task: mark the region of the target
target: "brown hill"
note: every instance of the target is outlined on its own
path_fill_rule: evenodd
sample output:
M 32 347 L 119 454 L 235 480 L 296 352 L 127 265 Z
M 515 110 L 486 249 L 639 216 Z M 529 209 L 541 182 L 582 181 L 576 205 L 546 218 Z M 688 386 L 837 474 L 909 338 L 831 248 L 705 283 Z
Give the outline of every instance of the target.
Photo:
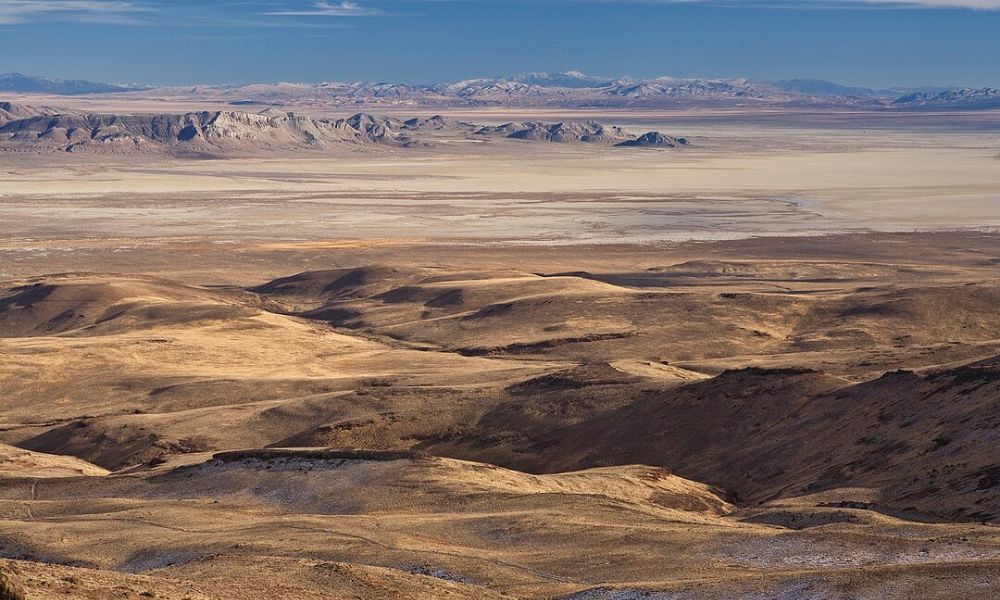
M 279 301 L 316 307 L 330 301 L 373 296 L 390 290 L 396 286 L 405 284 L 427 275 L 427 271 L 416 269 L 404 269 L 382 266 L 368 266 L 364 267 L 302 273 L 288 277 L 281 278 L 257 287 L 249 288 L 254 292 L 261 294 Z
M 0 444 L 0 479 L 23 478 L 40 478 L 107 475 L 108 471 L 94 465 L 70 456 L 44 454 Z
M 383 273 L 376 269 L 300 275 L 253 289 L 267 298 L 288 303 L 290 311 L 342 327 L 363 328 L 386 337 L 472 355 L 541 355 L 576 361 L 652 360 L 704 372 L 718 372 L 740 364 L 731 357 L 751 357 L 773 367 L 811 365 L 862 380 L 895 368 L 933 365 L 982 357 L 1000 336 L 1000 287 L 995 283 L 929 286 L 899 285 L 872 287 L 864 282 L 900 270 L 889 265 L 861 265 L 852 271 L 849 265 L 765 265 L 754 267 L 736 264 L 693 263 L 641 275 L 573 273 L 551 275 L 485 273 L 450 277 L 423 272 Z M 349 286 L 349 293 L 322 290 L 308 281 L 360 277 L 365 284 Z M 792 293 L 775 292 L 773 281 L 804 287 Z M 728 291 L 738 284 L 744 291 Z
M 23 337 L 51 335 L 72 332 L 85 335 L 204 321 L 221 321 L 251 316 L 257 312 L 249 304 L 250 297 L 240 300 L 241 294 L 227 294 L 191 287 L 153 278 L 67 274 L 0 284 L 0 337 Z
M 696 591 L 708 597 L 740 597 L 750 584 L 780 593 L 792 584 L 835 597 L 859 588 L 842 574 L 873 567 L 865 590 L 907 585 L 954 589 L 963 574 L 989 581 L 1000 551 L 994 528 L 973 523 L 1000 519 L 993 452 L 1000 363 L 995 341 L 995 283 L 957 285 L 946 277 L 916 286 L 902 267 L 869 263 L 780 264 L 701 260 L 637 272 L 539 274 L 511 269 L 378 266 L 303 273 L 245 290 L 204 288 L 148 277 L 76 274 L 4 283 L 0 316 L 0 441 L 23 461 L 0 486 L 0 535 L 7 556 L 23 559 L 26 588 L 95 598 L 114 586 L 171 597 L 323 596 L 398 597 L 604 597 L 606 588 L 643 596 Z M 86 567 L 57 575 L 41 562 Z M 253 573 L 227 585 L 233 571 Z
M 778 590 L 805 583 L 810 590 L 834 596 L 844 589 L 843 572 L 865 569 L 864 584 L 884 586 L 926 581 L 925 597 L 939 597 L 959 575 L 975 576 L 980 591 L 996 589 L 990 579 L 1000 543 L 991 527 L 922 524 L 890 518 L 863 509 L 817 506 L 815 502 L 738 512 L 710 488 L 650 466 L 624 466 L 536 476 L 485 464 L 410 455 L 316 449 L 277 449 L 175 458 L 163 465 L 100 477 L 15 482 L 0 489 L 0 504 L 30 507 L 33 519 L 0 522 L 7 553 L 23 560 L 1 564 L 26 590 L 94 598 L 116 585 L 115 593 L 175 598 L 339 597 L 492 598 L 604 597 L 608 589 L 649 598 L 693 589 L 707 597 L 738 597 L 743 586 Z M 827 524 L 797 529 L 765 523 L 781 517 L 819 520 L 825 515 Z M 875 573 L 866 569 L 913 569 L 913 573 Z M 860 525 L 836 518 L 834 512 L 855 515 Z M 77 565 L 84 569 L 39 565 L 39 561 Z M 879 526 L 877 537 L 864 532 L 874 522 Z M 663 561 L 664 548 L 671 549 L 671 561 Z
M 364 430 L 382 432 L 366 441 L 374 447 L 407 447 L 409 435 L 437 431 L 462 416 L 458 406 L 443 406 L 437 401 L 443 393 L 473 406 L 474 399 L 492 395 L 511 380 L 539 373 L 548 365 L 470 358 L 444 353 L 419 351 L 335 332 L 326 325 L 276 313 L 256 295 L 238 291 L 207 290 L 158 279 L 117 276 L 67 275 L 8 283 L 0 299 L 0 348 L 5 358 L 0 364 L 6 394 L 0 402 L 6 425 L 0 432 L 0 440 L 42 452 L 74 455 L 113 469 L 176 453 L 270 445 L 328 424 L 371 422 Z M 339 294 L 365 280 L 351 277 L 348 285 L 341 274 L 330 293 Z

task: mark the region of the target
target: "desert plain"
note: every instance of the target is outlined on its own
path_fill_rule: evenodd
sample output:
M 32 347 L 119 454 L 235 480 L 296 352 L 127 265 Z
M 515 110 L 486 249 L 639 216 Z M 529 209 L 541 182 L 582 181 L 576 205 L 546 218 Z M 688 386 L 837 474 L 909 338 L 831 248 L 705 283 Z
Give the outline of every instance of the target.
M 630 148 L 429 134 L 432 143 L 198 154 L 53 152 L 42 149 L 0 151 L 0 569 L 3 585 L 26 598 L 258 599 L 262 598 L 512 598 L 584 600 L 743 598 L 991 598 L 1000 594 L 1000 117 L 994 112 L 947 113 L 668 111 L 463 111 L 448 117 L 495 126 L 514 121 L 603 122 L 685 138 L 684 148 Z M 147 112 L 126 102 L 102 110 Z

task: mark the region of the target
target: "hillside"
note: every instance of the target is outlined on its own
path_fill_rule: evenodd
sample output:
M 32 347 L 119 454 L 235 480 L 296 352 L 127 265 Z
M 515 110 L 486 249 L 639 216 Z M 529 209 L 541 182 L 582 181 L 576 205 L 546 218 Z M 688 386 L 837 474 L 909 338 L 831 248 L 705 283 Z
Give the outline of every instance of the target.
M 838 508 L 818 498 L 739 512 L 712 489 L 658 468 L 632 465 L 536 476 L 480 463 L 406 454 L 312 449 L 275 449 L 192 455 L 157 466 L 95 478 L 54 480 L 36 485 L 29 501 L 30 481 L 15 482 L 3 488 L 5 503 L 31 508 L 35 518 L 18 523 L 0 522 L 10 553 L 22 560 L 0 562 L 12 582 L 39 598 L 65 594 L 92 599 L 111 587 L 147 597 L 227 599 L 300 595 L 371 598 L 604 598 L 611 588 L 650 598 L 693 589 L 705 596 L 745 597 L 739 591 L 752 577 L 754 589 L 781 589 L 796 581 L 834 596 L 859 587 L 894 592 L 921 581 L 929 598 L 955 586 L 954 579 L 972 575 L 984 590 L 1000 548 L 995 532 L 983 526 L 941 526 L 906 521 L 854 506 Z M 843 580 L 843 571 L 878 565 L 862 582 Z M 770 524 L 781 520 L 818 525 L 792 528 Z M 712 555 L 726 556 L 726 565 L 705 565 Z M 671 560 L 664 565 L 661 551 L 672 547 Z M 878 539 L 859 532 L 878 526 Z M 101 531 L 101 544 L 93 544 L 93 531 Z M 959 538 L 975 543 L 956 547 Z
M 1000 553 L 994 448 L 1000 377 L 995 253 L 985 239 L 978 253 L 924 253 L 925 263 L 901 263 L 892 254 L 906 249 L 858 244 L 844 258 L 752 257 L 753 252 L 775 253 L 773 240 L 760 240 L 733 256 L 689 246 L 682 260 L 651 249 L 641 268 L 631 259 L 604 270 L 572 249 L 557 263 L 500 266 L 491 247 L 450 254 L 447 261 L 412 260 L 359 266 L 318 259 L 316 269 L 241 286 L 199 285 L 146 275 L 73 273 L 22 278 L 0 284 L 0 508 L 4 574 L 33 597 L 136 597 L 240 599 L 263 597 L 510 598 L 745 597 L 806 585 L 810 594 L 902 598 L 917 585 L 931 598 L 946 598 L 971 577 L 977 591 L 995 591 Z M 357 126 L 399 128 L 401 124 L 358 117 Z M 410 126 L 448 126 L 432 118 Z

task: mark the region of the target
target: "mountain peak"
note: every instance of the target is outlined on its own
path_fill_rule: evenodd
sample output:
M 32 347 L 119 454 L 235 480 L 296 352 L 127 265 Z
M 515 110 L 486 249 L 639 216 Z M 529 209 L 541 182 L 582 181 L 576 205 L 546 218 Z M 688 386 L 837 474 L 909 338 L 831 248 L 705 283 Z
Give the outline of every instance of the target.
M 497 81 L 507 81 L 529 85 L 542 87 L 585 88 L 594 88 L 608 86 L 613 80 L 609 78 L 591 76 L 579 71 L 572 70 L 558 73 L 537 72 L 523 73 L 496 80 Z

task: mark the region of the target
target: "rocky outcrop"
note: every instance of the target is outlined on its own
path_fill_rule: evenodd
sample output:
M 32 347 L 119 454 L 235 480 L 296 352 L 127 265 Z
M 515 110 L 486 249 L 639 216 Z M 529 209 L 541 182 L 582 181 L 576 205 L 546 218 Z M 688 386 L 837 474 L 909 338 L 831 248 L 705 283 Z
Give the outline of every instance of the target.
M 482 126 L 451 120 L 441 115 L 403 120 L 360 112 L 345 119 L 318 119 L 270 108 L 260 112 L 208 111 L 174 114 L 132 115 L 94 114 L 6 103 L 0 103 L 0 151 L 53 151 L 128 154 L 138 152 L 221 154 L 255 153 L 282 150 L 321 149 L 342 146 L 383 146 L 405 148 L 424 146 L 442 139 L 514 140 L 567 144 L 632 145 L 674 147 L 686 144 L 683 140 L 655 134 L 637 138 L 626 129 L 593 121 L 581 123 L 510 123 L 498 126 Z
M 561 143 L 586 143 L 607 144 L 611 145 L 633 139 L 635 136 L 625 129 L 617 126 L 608 126 L 595 121 L 590 121 L 583 123 L 559 123 L 551 124 L 538 122 L 516 123 L 510 123 L 494 127 L 484 127 L 475 132 L 477 136 L 499 136 L 512 139 Z
M 664 148 L 674 148 L 688 146 L 690 142 L 685 138 L 679 138 L 665 135 L 659 132 L 653 131 L 646 133 L 635 139 L 624 141 L 617 144 L 620 147 Z
M 347 119 L 334 120 L 316 119 L 270 109 L 260 113 L 229 111 L 210 111 L 173 115 L 108 115 L 67 112 L 55 114 L 38 114 L 5 122 L 0 128 L 0 145 L 12 149 L 46 149 L 73 152 L 86 151 L 115 152 L 186 150 L 218 153 L 303 148 L 320 148 L 334 144 L 397 143 L 393 132 L 397 124 L 385 119 L 360 114 Z M 26 114 L 22 109 L 12 115 Z

